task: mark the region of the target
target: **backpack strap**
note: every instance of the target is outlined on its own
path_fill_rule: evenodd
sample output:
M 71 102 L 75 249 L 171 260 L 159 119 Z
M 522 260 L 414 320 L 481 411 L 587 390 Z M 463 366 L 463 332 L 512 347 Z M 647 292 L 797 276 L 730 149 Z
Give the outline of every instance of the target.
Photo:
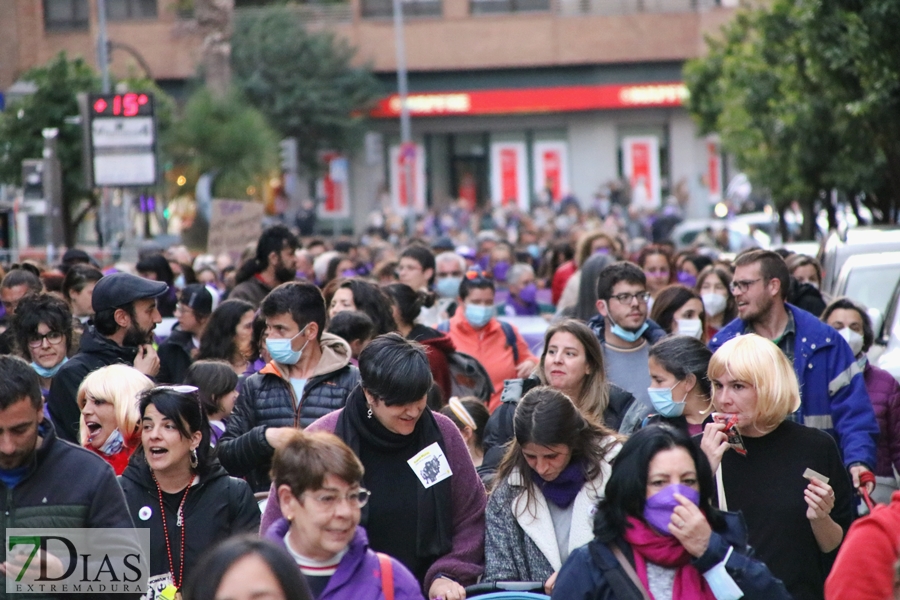
M 388 555 L 378 552 L 376 554 L 379 562 L 381 579 L 382 590 L 385 600 L 395 600 L 394 587 L 393 568 L 391 560 Z
M 505 336 L 507 345 L 512 348 L 514 363 L 516 366 L 520 363 L 519 356 L 519 350 L 517 344 L 517 338 L 516 333 L 511 324 L 503 321 L 499 321 L 502 329 Z

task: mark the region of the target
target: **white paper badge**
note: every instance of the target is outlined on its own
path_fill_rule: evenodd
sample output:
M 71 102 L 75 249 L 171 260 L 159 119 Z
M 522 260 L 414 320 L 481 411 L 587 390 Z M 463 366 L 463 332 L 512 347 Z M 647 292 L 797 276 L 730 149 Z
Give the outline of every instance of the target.
M 446 457 L 439 444 L 435 442 L 421 451 L 412 458 L 408 460 L 408 463 L 426 489 L 453 475 Z
M 171 572 L 161 574 L 155 575 L 148 578 L 146 591 L 142 597 L 142 600 L 159 600 L 163 598 L 162 591 L 173 584 L 173 580 Z
M 148 506 L 143 506 L 139 511 L 138 516 L 140 520 L 145 521 L 149 520 L 152 515 L 152 509 Z

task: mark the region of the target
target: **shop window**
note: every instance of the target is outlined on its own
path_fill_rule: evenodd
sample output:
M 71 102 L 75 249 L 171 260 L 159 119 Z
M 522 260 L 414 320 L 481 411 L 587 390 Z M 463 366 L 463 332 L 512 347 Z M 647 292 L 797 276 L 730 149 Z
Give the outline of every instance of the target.
M 108 20 L 115 21 L 149 19 L 157 17 L 157 0 L 106 0 L 107 12 Z
M 419 17 L 442 16 L 442 5 L 441 0 L 402 0 L 402 9 L 404 17 Z M 392 0 L 361 0 L 361 13 L 363 18 L 393 17 L 393 4 Z
M 486 14 L 505 13 L 526 12 L 549 11 L 551 7 L 550 0 L 471 0 L 470 8 L 472 14 Z
M 89 11 L 88 0 L 43 0 L 45 30 L 52 31 L 85 30 L 89 29 Z

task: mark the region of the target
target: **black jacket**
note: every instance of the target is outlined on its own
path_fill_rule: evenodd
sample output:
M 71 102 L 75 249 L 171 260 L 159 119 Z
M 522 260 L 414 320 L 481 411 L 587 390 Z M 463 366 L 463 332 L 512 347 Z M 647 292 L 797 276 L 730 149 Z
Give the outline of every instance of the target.
M 481 469 L 496 469 L 506 450 L 506 445 L 514 436 L 514 413 L 519 401 L 531 389 L 540 385 L 540 381 L 535 375 L 526 379 L 506 380 L 500 405 L 490 417 L 485 428 L 484 441 L 485 453 Z M 623 417 L 635 399 L 631 393 L 609 382 L 609 404 L 603 414 L 603 421 L 606 426 L 614 431 L 618 430 Z
M 199 482 L 191 486 L 184 504 L 185 577 L 189 577 L 202 555 L 219 541 L 236 534 L 258 532 L 260 518 L 259 506 L 246 482 L 229 476 L 218 463 L 214 462 L 209 473 L 199 478 Z M 170 571 L 160 510 L 159 493 L 148 466 L 142 455 L 135 455 L 119 479 L 130 514 L 137 526 L 150 529 L 150 575 L 157 575 Z M 177 507 L 164 502 L 166 509 L 166 523 L 169 534 L 169 542 L 176 570 L 180 570 L 179 562 L 181 529 L 176 526 Z
M 41 441 L 33 461 L 24 479 L 11 489 L 0 482 L 0 531 L 6 532 L 8 528 L 134 528 L 122 491 L 117 483 L 113 469 L 97 454 L 58 439 L 52 423 L 45 419 L 39 430 Z M 115 594 L 108 597 L 117 599 L 136 598 L 140 596 Z M 8 598 L 5 585 L 0 585 L 0 599 Z M 6 544 L 0 550 L 0 561 L 6 560 Z M 26 598 L 39 599 L 46 596 L 30 594 Z M 90 598 L 107 597 L 101 594 L 90 594 Z M 66 596 L 73 599 L 81 596 Z
M 79 352 L 64 364 L 53 379 L 47 400 L 47 408 L 56 428 L 58 436 L 62 439 L 78 444 L 78 428 L 80 417 L 80 411 L 76 400 L 78 388 L 86 376 L 93 371 L 102 367 L 120 363 L 132 366 L 137 353 L 137 348 L 120 346 L 99 333 L 92 325 L 82 335 Z
M 157 349 L 160 362 L 160 369 L 156 379 L 159 383 L 170 384 L 181 384 L 193 360 L 192 352 L 195 348 L 192 334 L 183 331 L 175 326 L 170 335 Z
M 791 598 L 781 581 L 775 578 L 763 562 L 753 557 L 753 552 L 747 543 L 747 532 L 741 516 L 735 513 L 723 513 L 724 529 L 712 532 L 706 552 L 700 557 L 692 558 L 691 563 L 702 575 L 724 560 L 726 572 L 743 593 L 746 600 L 787 600 Z M 573 551 L 559 572 L 552 598 L 567 600 L 641 600 L 644 596 L 631 580 L 608 546 L 595 540 Z M 618 546 L 625 558 L 635 567 L 632 549 L 624 540 L 618 539 L 609 543 Z M 728 549 L 734 548 L 729 556 Z
M 270 485 L 269 472 L 274 451 L 265 438 L 265 430 L 270 427 L 306 427 L 318 418 L 343 407 L 349 394 L 360 382 L 359 369 L 349 364 L 350 350 L 345 341 L 325 332 L 320 341 L 323 353 L 314 376 L 307 381 L 299 404 L 295 399 L 293 387 L 283 374 L 285 369 L 272 362 L 244 382 L 232 413 L 228 420 L 226 430 L 216 445 L 218 459 L 231 475 L 246 478 L 255 492 L 267 491 Z

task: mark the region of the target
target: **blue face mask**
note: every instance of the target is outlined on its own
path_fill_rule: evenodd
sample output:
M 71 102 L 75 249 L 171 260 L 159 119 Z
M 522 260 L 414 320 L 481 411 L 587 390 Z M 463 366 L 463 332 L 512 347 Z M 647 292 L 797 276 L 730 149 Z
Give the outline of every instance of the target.
M 468 322 L 475 328 L 482 328 L 490 321 L 494 313 L 494 308 L 491 306 L 485 306 L 469 304 L 466 304 L 465 309 L 465 316 Z
M 686 397 L 679 402 L 675 402 L 673 398 L 672 391 L 678 382 L 670 388 L 648 388 L 648 393 L 654 408 L 661 416 L 670 418 L 682 416 L 684 410 Z
M 34 362 L 31 363 L 31 366 L 38 375 L 43 378 L 51 378 L 55 376 L 63 365 L 68 361 L 68 357 L 64 357 L 60 363 L 53 367 L 49 368 L 45 368 Z
M 124 446 L 124 439 L 121 433 L 118 429 L 114 429 L 99 450 L 102 453 L 107 456 L 111 456 L 120 452 Z
M 647 322 L 645 321 L 637 331 L 627 331 L 619 325 L 614 322 L 611 317 L 606 317 L 613 325 L 611 329 L 612 333 L 624 341 L 631 343 L 636 342 L 649 327 Z
M 306 342 L 301 349 L 296 351 L 292 349 L 292 343 L 295 338 L 301 335 L 306 328 L 304 327 L 298 334 L 289 339 L 278 339 L 266 338 L 266 347 L 271 357 L 275 362 L 287 365 L 295 365 L 300 360 L 302 353 L 309 341 Z
M 462 277 L 455 277 L 451 276 L 438 279 L 436 283 L 436 291 L 441 298 L 456 298 L 458 295 L 460 285 L 462 281 Z
M 528 253 L 532 258 L 536 260 L 540 258 L 541 253 L 540 248 L 537 244 L 530 244 L 527 248 Z

